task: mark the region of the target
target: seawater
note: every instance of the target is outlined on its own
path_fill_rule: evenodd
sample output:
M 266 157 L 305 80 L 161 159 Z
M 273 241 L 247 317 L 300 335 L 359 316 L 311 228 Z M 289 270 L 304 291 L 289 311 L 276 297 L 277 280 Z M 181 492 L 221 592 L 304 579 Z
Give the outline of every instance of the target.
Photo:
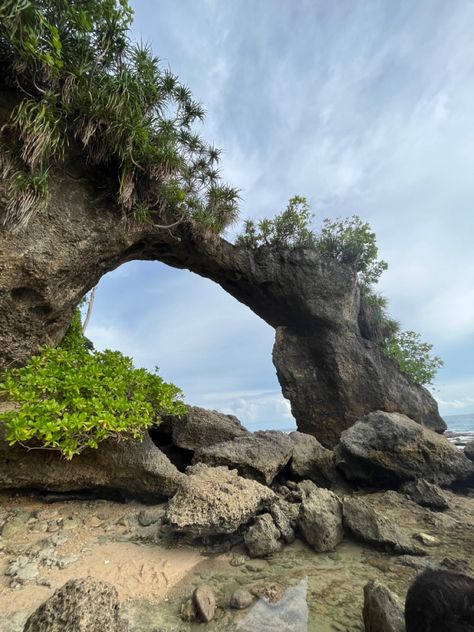
M 462 415 L 452 415 L 443 417 L 448 427 L 446 434 L 450 441 L 451 441 L 461 449 L 465 444 L 474 439 L 474 414 L 464 414 Z

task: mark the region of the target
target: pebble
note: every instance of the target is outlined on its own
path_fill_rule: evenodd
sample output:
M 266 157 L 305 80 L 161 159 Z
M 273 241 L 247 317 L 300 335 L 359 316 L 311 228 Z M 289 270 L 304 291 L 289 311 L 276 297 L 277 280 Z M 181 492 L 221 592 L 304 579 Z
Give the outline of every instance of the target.
M 161 521 L 163 513 L 162 509 L 146 509 L 141 511 L 138 515 L 138 522 L 141 526 L 146 527 Z
M 2 537 L 9 539 L 10 538 L 21 535 L 27 531 L 27 518 L 26 520 L 19 516 L 15 516 L 7 520 L 3 526 L 1 533 Z
M 243 589 L 238 589 L 231 594 L 230 603 L 230 607 L 239 610 L 247 608 L 251 605 L 254 599 L 252 594 L 248 591 Z
M 205 584 L 203 584 L 196 588 L 193 594 L 193 602 L 197 613 L 200 620 L 206 623 L 210 622 L 214 617 L 216 610 L 216 601 L 214 593 L 211 587 Z

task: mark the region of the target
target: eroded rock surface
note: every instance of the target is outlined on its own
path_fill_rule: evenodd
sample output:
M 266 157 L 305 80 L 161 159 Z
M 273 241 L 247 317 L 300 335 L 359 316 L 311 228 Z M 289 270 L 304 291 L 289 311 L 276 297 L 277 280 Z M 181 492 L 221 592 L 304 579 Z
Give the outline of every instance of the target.
M 52 492 L 69 492 L 90 490 L 100 492 L 117 492 L 125 496 L 141 498 L 147 500 L 157 500 L 167 498 L 173 495 L 184 476 L 153 443 L 146 433 L 142 442 L 130 439 L 103 441 L 97 449 L 89 449 L 68 461 L 55 452 L 43 450 L 28 450 L 19 446 L 10 447 L 3 438 L 2 429 L 0 425 L 0 489 L 31 489 Z
M 179 416 L 168 416 L 163 419 L 163 424 L 169 428 L 172 438 L 173 444 L 178 447 L 193 451 L 201 447 L 205 447 L 241 436 L 248 433 L 236 416 L 194 406 L 187 406 L 185 415 Z
M 294 445 L 290 468 L 291 473 L 301 479 L 308 479 L 323 487 L 333 487 L 341 484 L 341 476 L 336 467 L 333 460 L 333 452 L 321 445 L 317 439 L 311 435 L 299 432 L 292 432 L 289 436 Z
M 370 505 L 368 502 L 357 497 L 345 497 L 343 503 L 343 514 L 344 526 L 355 536 L 360 540 L 386 548 L 390 552 L 401 554 L 422 555 L 426 555 L 426 552 L 420 547 L 413 543 L 411 539 L 387 517 Z
M 186 532 L 196 536 L 203 536 L 234 533 L 241 525 L 248 523 L 258 513 L 268 507 L 275 498 L 275 494 L 268 488 L 255 481 L 240 477 L 236 470 L 230 470 L 226 467 L 210 467 L 204 464 L 198 464 L 189 468 L 175 496 L 169 501 L 166 513 L 166 518 L 171 527 L 179 531 Z
M 218 466 L 223 465 L 237 469 L 242 476 L 254 479 L 267 485 L 271 484 L 276 475 L 282 470 L 291 458 L 293 451 L 293 443 L 286 433 L 275 431 L 261 431 L 253 433 L 248 433 L 232 440 L 201 448 L 194 453 L 193 463 L 204 463 L 211 466 Z
M 265 513 L 256 517 L 253 524 L 249 527 L 248 531 L 244 534 L 244 541 L 250 557 L 266 557 L 281 550 L 282 546 L 281 538 L 281 533 L 275 525 L 273 518 L 269 513 Z
M 449 503 L 446 494 L 438 486 L 428 482 L 424 479 L 417 479 L 416 481 L 412 481 L 405 484 L 401 487 L 400 491 L 408 496 L 413 501 L 421 506 L 439 510 L 445 510 L 449 508 Z
M 449 485 L 455 482 L 469 485 L 474 476 L 474 465 L 445 438 L 415 422 L 404 415 L 377 411 L 362 418 L 350 428 L 342 433 L 340 442 L 335 451 L 336 462 L 347 478 L 372 486 L 389 487 L 420 478 L 439 485 Z
M 365 628 L 365 632 L 405 632 L 404 602 L 384 585 L 376 581 L 369 581 L 364 588 L 364 601 L 363 616 Z
M 464 449 L 464 454 L 469 460 L 474 461 L 474 440 L 472 440 L 468 443 L 467 443 Z
M 23 632 L 125 632 L 125 629 L 119 618 L 119 607 L 117 591 L 114 587 L 107 583 L 89 578 L 69 581 L 59 589 L 42 605 L 30 616 L 25 625 Z
M 334 550 L 343 538 L 342 511 L 342 504 L 338 497 L 332 492 L 326 489 L 315 489 L 304 496 L 300 507 L 299 518 L 299 527 L 306 541 L 314 548 L 316 552 L 322 552 Z

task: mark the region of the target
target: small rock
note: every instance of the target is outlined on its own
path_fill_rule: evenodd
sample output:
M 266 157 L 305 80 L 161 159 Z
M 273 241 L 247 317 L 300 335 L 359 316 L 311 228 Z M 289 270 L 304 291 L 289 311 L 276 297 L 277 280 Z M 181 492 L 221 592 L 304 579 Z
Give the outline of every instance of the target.
M 250 557 L 265 557 L 281 550 L 282 545 L 279 539 L 281 535 L 274 522 L 271 514 L 264 514 L 256 517 L 254 523 L 244 535 L 244 541 L 249 553 Z
M 268 561 L 264 560 L 253 560 L 246 564 L 245 568 L 249 571 L 252 572 L 260 572 L 264 570 L 268 567 Z
M 214 617 L 216 609 L 216 601 L 214 593 L 210 586 L 203 584 L 196 588 L 193 594 L 193 602 L 199 619 L 204 622 L 210 622 Z
M 92 516 L 88 521 L 88 526 L 95 528 L 101 527 L 103 524 L 103 520 L 102 520 L 97 516 Z
M 415 534 L 414 537 L 422 543 L 423 545 L 428 546 L 437 546 L 441 543 L 440 542 L 437 538 L 428 534 L 424 533 L 420 532 L 422 533 Z
M 252 604 L 254 598 L 252 594 L 248 591 L 244 589 L 238 589 L 231 595 L 230 602 L 230 607 L 236 609 L 242 610 L 248 607 Z
M 34 579 L 39 575 L 38 562 L 29 558 L 28 556 L 22 555 L 17 558 L 10 563 L 5 573 L 6 575 L 11 577 L 16 581 L 22 583 Z
M 234 554 L 232 558 L 229 562 L 231 566 L 236 567 L 244 565 L 247 561 L 247 557 L 244 555 L 238 554 Z
M 366 632 L 405 632 L 404 609 L 403 601 L 382 584 L 376 581 L 369 581 L 364 588 L 364 600 L 363 617 Z
M 285 593 L 285 587 L 282 583 L 275 582 L 271 583 L 268 583 L 251 588 L 251 594 L 260 599 L 264 599 L 272 603 L 278 603 L 282 598 Z
M 27 520 L 25 520 L 20 516 L 15 516 L 8 519 L 3 526 L 1 533 L 2 537 L 9 539 L 13 537 L 17 537 L 23 534 L 27 531 Z
M 80 522 L 76 519 L 72 517 L 65 519 L 62 524 L 62 528 L 65 530 L 72 530 L 76 529 L 80 526 Z
M 138 515 L 138 521 L 141 526 L 146 527 L 161 521 L 163 513 L 162 509 L 146 509 L 141 511 Z

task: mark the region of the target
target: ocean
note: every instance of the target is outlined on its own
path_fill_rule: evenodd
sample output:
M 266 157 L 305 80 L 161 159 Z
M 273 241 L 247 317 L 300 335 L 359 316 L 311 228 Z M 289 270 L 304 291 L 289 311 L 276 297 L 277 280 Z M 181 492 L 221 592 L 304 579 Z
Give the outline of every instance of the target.
M 444 420 L 446 421 L 448 428 L 446 434 L 450 440 L 458 446 L 462 447 L 469 441 L 474 439 L 474 414 L 464 414 L 462 415 L 456 415 L 444 416 Z

